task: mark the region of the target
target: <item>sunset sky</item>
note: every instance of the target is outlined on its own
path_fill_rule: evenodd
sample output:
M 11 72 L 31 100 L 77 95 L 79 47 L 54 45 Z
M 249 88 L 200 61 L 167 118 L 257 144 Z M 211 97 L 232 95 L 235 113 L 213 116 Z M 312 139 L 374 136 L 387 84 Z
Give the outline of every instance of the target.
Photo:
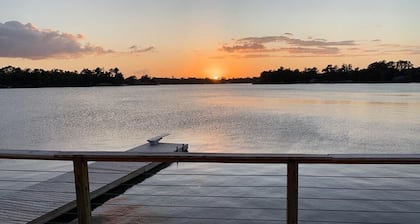
M 157 77 L 237 77 L 258 76 L 262 70 L 276 69 L 281 66 L 301 69 L 315 66 L 321 69 L 330 64 L 350 63 L 355 67 L 365 68 L 370 62 L 381 60 L 410 60 L 416 67 L 420 65 L 420 31 L 418 23 L 420 19 L 420 1 L 414 0 L 282 0 L 124 0 L 115 1 L 94 0 L 2 0 L 0 11 L 0 67 L 11 65 L 26 68 L 34 68 L 76 70 L 99 67 L 108 68 L 119 67 L 126 77 L 133 75 L 140 76 L 146 74 Z

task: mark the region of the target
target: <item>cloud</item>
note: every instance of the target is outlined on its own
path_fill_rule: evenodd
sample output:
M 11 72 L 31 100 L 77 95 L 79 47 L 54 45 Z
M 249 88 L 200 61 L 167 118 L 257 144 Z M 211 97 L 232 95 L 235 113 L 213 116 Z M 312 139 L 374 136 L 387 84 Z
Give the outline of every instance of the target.
M 365 41 L 365 44 L 360 46 L 357 48 L 349 48 L 348 50 L 356 53 L 358 54 L 350 54 L 348 55 L 355 56 L 378 55 L 400 55 L 404 54 L 409 55 L 416 55 L 420 54 L 420 45 L 407 45 L 400 43 L 386 43 L 385 40 L 377 39 L 373 39 L 375 40 L 371 40 Z
M 149 52 L 155 50 L 155 47 L 151 46 L 144 48 L 139 48 L 135 45 L 131 45 L 133 46 L 129 47 L 130 53 L 140 53 Z
M 328 41 L 324 39 L 302 40 L 303 39 L 291 38 L 284 36 L 266 36 L 264 37 L 249 37 L 240 39 L 236 42 L 243 43 L 254 44 L 258 43 L 260 44 L 278 42 L 283 42 L 291 45 L 298 46 L 347 46 L 356 45 L 355 41 L 351 40 L 339 41 Z
M 411 55 L 419 55 L 420 53 L 420 49 L 413 49 L 407 52 L 407 53 Z
M 381 47 L 392 48 L 396 48 L 403 47 L 403 45 L 399 44 L 379 44 L 381 45 L 377 45 Z
M 245 55 L 241 58 L 265 58 L 272 57 L 276 57 L 275 55 L 267 54 L 249 54 Z
M 366 49 L 364 50 L 363 51 L 363 52 L 370 53 L 380 52 L 379 51 L 378 49 Z
M 323 38 L 317 38 L 313 40 L 316 41 L 326 42 L 327 40 Z
M 44 29 L 39 29 L 30 23 L 24 24 L 17 21 L 9 21 L 4 23 L 0 23 L 0 57 L 28 58 L 31 59 L 40 59 L 52 57 L 69 57 L 89 53 L 95 53 L 100 54 L 113 52 L 109 50 L 105 50 L 101 47 L 90 44 L 88 43 L 82 46 L 83 35 L 77 34 L 63 33 L 59 31 Z
M 229 46 L 222 46 L 221 50 L 228 52 L 246 51 L 256 51 L 265 50 L 265 46 L 263 44 L 257 43 L 242 43 L 244 44 L 240 44 Z
M 282 48 L 279 50 L 290 52 L 288 53 L 297 54 L 307 53 L 312 54 L 337 54 L 340 52 L 338 47 L 329 47 L 313 48 L 297 47 L 293 47 L 291 48 Z
M 248 37 L 235 40 L 230 44 L 224 44 L 219 50 L 230 53 L 252 53 L 275 52 L 287 52 L 293 54 L 339 54 L 341 50 L 337 47 L 344 46 L 353 46 L 358 45 L 354 40 L 334 41 L 329 41 L 325 39 L 309 39 L 307 40 L 289 37 L 290 35 L 286 36 L 286 34 L 279 36 Z
M 270 36 L 248 37 L 236 39 L 232 39 L 230 42 L 226 43 L 219 47 L 219 51 L 224 52 L 227 57 L 241 58 L 276 57 L 353 57 L 366 56 L 389 55 L 420 55 L 420 45 L 407 45 L 403 43 L 387 43 L 386 40 L 372 38 L 368 40 L 343 40 L 333 41 L 326 39 L 313 37 L 301 38 L 289 35 L 285 34 L 277 36 Z

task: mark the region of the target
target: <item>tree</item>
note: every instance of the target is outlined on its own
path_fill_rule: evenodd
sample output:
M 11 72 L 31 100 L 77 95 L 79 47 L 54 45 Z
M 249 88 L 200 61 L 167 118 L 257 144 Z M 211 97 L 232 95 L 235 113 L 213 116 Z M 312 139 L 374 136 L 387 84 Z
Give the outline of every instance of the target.
M 341 68 L 338 70 L 339 72 L 346 73 L 353 71 L 352 65 L 350 64 L 342 64 Z
M 148 75 L 146 74 L 140 77 L 142 78 L 138 79 L 142 82 L 147 83 L 145 82 L 150 82 L 151 81 L 151 77 Z
M 395 69 L 398 69 L 396 70 L 401 71 L 411 69 L 413 68 L 413 64 L 409 61 L 407 61 L 399 60 L 399 61 L 395 63 Z
M 336 65 L 332 66 L 334 65 L 328 64 L 330 65 L 326 65 L 328 66 L 321 71 L 325 73 L 330 73 L 337 72 L 338 70 L 338 66 Z
M 119 85 L 123 83 L 124 79 L 122 74 L 117 67 L 114 68 L 109 70 L 110 76 L 111 78 L 115 78 L 113 80 L 113 84 L 117 84 Z

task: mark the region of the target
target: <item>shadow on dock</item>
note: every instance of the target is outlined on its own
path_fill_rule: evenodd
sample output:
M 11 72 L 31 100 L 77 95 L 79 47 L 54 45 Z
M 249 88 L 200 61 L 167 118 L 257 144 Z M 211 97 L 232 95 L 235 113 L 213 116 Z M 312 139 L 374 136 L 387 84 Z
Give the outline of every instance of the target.
M 140 175 L 139 176 L 125 182 L 118 186 L 95 198 L 91 200 L 92 208 L 92 212 L 96 208 L 102 205 L 109 200 L 118 196 L 125 193 L 129 189 L 134 186 L 141 183 L 147 179 L 153 176 L 162 170 L 170 166 L 172 163 L 163 163 L 145 173 Z M 77 209 L 73 209 L 68 212 L 54 219 L 46 223 L 48 224 L 61 223 L 66 223 L 77 224 Z M 102 223 L 109 222 L 108 217 L 92 216 L 93 223 Z

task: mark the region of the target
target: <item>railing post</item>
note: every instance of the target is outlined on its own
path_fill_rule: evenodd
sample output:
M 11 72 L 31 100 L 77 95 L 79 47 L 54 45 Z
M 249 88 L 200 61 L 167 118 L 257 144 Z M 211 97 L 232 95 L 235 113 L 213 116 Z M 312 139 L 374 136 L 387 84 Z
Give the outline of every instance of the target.
M 75 182 L 76 196 L 77 202 L 77 206 L 78 224 L 91 224 L 91 212 L 90 195 L 89 186 L 88 167 L 87 160 L 82 157 L 75 157 L 73 160 L 74 172 Z
M 298 163 L 295 161 L 291 161 L 287 163 L 287 224 L 297 224 L 298 222 Z

